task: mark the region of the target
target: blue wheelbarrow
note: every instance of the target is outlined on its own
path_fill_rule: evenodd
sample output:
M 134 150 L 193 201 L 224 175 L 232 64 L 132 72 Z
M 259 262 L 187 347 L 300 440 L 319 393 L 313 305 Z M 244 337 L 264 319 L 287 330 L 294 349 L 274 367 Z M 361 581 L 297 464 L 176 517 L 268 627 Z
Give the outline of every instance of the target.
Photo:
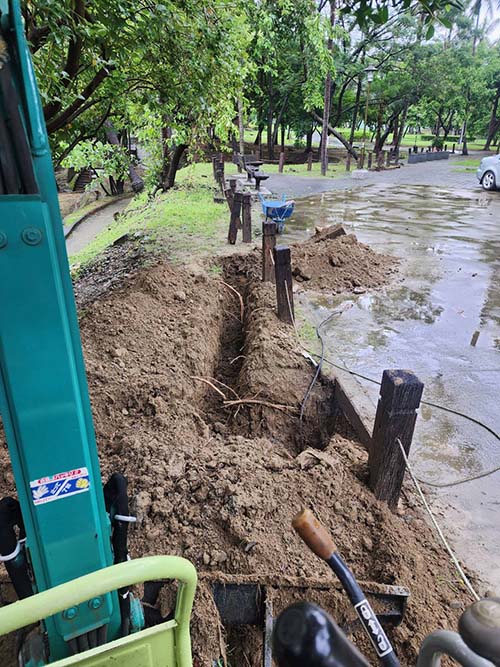
M 278 233 L 283 233 L 286 220 L 291 217 L 294 211 L 295 201 L 286 199 L 286 195 L 283 195 L 281 200 L 267 200 L 260 193 L 259 198 L 262 206 L 262 210 L 266 220 L 271 220 L 277 223 L 277 229 Z

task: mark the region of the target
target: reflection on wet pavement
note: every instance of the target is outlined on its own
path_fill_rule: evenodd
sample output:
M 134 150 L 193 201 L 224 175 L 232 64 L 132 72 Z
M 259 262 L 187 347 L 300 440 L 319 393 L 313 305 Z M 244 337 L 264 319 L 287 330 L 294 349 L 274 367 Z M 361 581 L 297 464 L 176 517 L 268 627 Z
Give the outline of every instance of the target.
M 324 328 L 327 350 L 344 360 L 348 367 L 379 380 L 384 368 L 409 368 L 416 372 L 426 385 L 424 398 L 473 416 L 500 431 L 498 396 L 500 369 L 500 194 L 462 189 L 453 191 L 431 186 L 394 186 L 366 185 L 356 189 L 330 192 L 298 200 L 294 217 L 288 225 L 283 242 L 298 240 L 313 233 L 316 225 L 340 223 L 373 248 L 401 259 L 400 276 L 384 289 L 347 298 L 354 306 Z M 449 482 L 500 464 L 500 442 L 471 422 L 424 405 L 419 418 L 412 459 L 419 476 L 437 482 Z M 496 557 L 500 550 L 500 472 L 490 477 L 440 492 L 441 499 L 452 506 L 446 513 L 447 531 L 456 531 L 455 544 L 464 559 L 500 591 L 500 570 Z M 302 298 L 303 306 L 311 312 L 317 322 L 323 320 L 331 309 L 347 299 L 337 296 L 321 295 L 317 298 Z M 377 385 L 367 385 L 377 401 Z

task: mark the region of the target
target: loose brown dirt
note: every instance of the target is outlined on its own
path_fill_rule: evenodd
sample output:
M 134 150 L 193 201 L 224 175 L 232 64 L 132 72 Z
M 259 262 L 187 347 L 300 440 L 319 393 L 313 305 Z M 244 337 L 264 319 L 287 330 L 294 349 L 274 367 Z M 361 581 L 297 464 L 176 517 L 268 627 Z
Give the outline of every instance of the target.
M 355 235 L 351 234 L 331 239 L 318 236 L 294 247 L 293 252 L 293 273 L 296 280 L 305 283 L 304 288 L 335 293 L 353 290 L 359 292 L 371 288 L 379 287 L 387 282 L 390 275 L 396 270 L 398 261 L 393 257 L 376 253 L 364 244 L 358 242 Z
M 260 283 L 257 254 L 227 259 L 221 277 L 200 269 L 193 270 L 164 263 L 134 272 L 137 244 L 122 248 L 124 282 L 105 297 L 91 300 L 106 282 L 107 269 L 118 270 L 116 248 L 93 275 L 87 274 L 76 288 L 79 302 L 84 305 L 81 328 L 103 478 L 118 470 L 128 477 L 137 523 L 130 536 L 132 557 L 166 553 L 188 557 L 201 573 L 192 626 L 195 665 L 209 667 L 226 652 L 229 665 L 259 665 L 260 634 L 255 630 L 228 633 L 221 625 L 211 594 L 209 578 L 253 578 L 270 581 L 275 613 L 299 596 L 296 583 L 303 587 L 299 595 L 320 603 L 343 624 L 355 617 L 344 597 L 335 587 L 334 576 L 302 544 L 290 528 L 293 515 L 303 507 L 310 507 L 332 532 L 339 549 L 360 580 L 407 586 L 412 594 L 402 626 L 388 631 L 403 664 L 414 664 L 418 647 L 426 633 L 437 627 L 455 628 L 460 609 L 468 601 L 445 554 L 425 523 L 411 492 L 405 490 L 397 514 L 375 500 L 368 488 L 367 454 L 332 401 L 332 384 L 323 378 L 316 384 L 300 420 L 300 408 L 313 374 L 291 327 L 278 322 L 274 309 L 274 286 Z M 382 282 L 387 277 L 386 260 L 349 237 L 314 245 L 319 263 L 324 254 L 359 257 L 356 267 L 330 263 L 331 289 L 353 289 L 355 279 L 365 288 Z M 5 447 L 1 452 L 0 490 L 5 496 L 14 492 Z M 294 257 L 313 264 L 313 246 L 294 250 Z M 307 588 L 309 581 L 331 583 L 330 591 Z M 373 663 L 375 658 L 363 637 L 354 634 Z M 316 285 L 326 286 L 326 276 L 316 276 Z

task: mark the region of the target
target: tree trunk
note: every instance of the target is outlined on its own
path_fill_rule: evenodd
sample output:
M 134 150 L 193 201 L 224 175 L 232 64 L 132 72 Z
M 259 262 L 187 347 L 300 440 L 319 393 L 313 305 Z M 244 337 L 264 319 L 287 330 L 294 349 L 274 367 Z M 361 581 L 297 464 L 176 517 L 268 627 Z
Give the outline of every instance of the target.
M 396 146 L 398 140 L 399 132 L 399 114 L 398 114 L 395 119 L 393 125 L 393 137 L 391 142 L 391 146 Z
M 357 119 L 359 111 L 360 99 L 362 87 L 361 77 L 358 78 L 357 86 L 356 95 L 353 113 L 351 125 L 351 129 L 349 143 L 352 145 L 354 141 Z
M 263 127 L 259 125 L 254 143 L 255 146 L 259 146 L 261 144 L 263 129 Z
M 243 110 L 243 106 L 241 96 L 238 96 L 238 118 L 239 140 L 239 146 L 240 154 L 243 155 L 244 153 L 244 133 Z
M 443 142 L 446 141 L 451 131 L 452 127 L 453 119 L 455 112 L 454 110 L 451 110 L 449 114 L 445 124 L 444 131 Z
M 321 163 L 321 175 L 325 176 L 328 169 L 328 130 L 331 101 L 331 73 L 328 72 L 325 80 L 324 101 L 323 113 L 322 132 L 321 153 L 320 157 Z
M 395 146 L 395 150 L 396 156 L 399 156 L 399 152 L 404 133 L 408 109 L 408 105 L 405 106 L 399 119 L 399 129 L 397 139 Z
M 175 186 L 175 180 L 176 176 L 182 156 L 187 147 L 186 143 L 173 146 L 170 152 L 170 157 L 168 169 L 165 177 L 162 183 L 162 187 L 165 191 Z
M 497 88 L 495 97 L 490 118 L 488 129 L 488 133 L 485 145 L 483 150 L 489 150 L 494 137 L 500 125 L 500 119 L 497 119 L 497 115 L 499 102 L 500 98 L 500 84 Z
M 312 143 L 313 131 L 312 129 L 306 133 L 306 152 L 309 153 L 312 149 Z
M 356 161 L 358 158 L 358 153 L 353 147 L 346 139 L 343 135 L 336 131 L 332 126 L 328 124 L 326 134 L 330 133 L 342 143 L 342 144 L 352 156 Z M 323 119 L 319 115 L 312 111 L 312 115 L 319 123 L 323 124 Z M 323 142 L 323 136 L 322 138 L 322 144 Z
M 378 110 L 377 123 L 376 136 L 374 146 L 374 151 L 376 155 L 378 154 L 380 149 L 378 148 L 380 145 L 381 134 L 383 118 L 383 105 L 380 101 Z
M 273 129 L 273 117 L 274 113 L 272 95 L 273 97 L 272 77 L 270 74 L 269 78 L 268 95 L 268 105 L 267 128 L 267 139 L 268 159 L 273 161 L 274 157 Z
M 322 126 L 322 137 L 320 161 L 321 161 L 321 175 L 325 176 L 328 169 L 328 132 L 331 106 L 332 84 L 332 78 L 331 71 L 329 70 L 326 77 L 324 89 L 324 100 Z M 330 23 L 333 28 L 335 22 L 335 0 L 329 0 L 330 8 Z M 329 36 L 328 43 L 328 51 L 333 52 L 333 39 Z
M 166 178 L 166 174 L 168 169 L 170 149 L 169 147 L 169 143 L 172 137 L 172 132 L 171 128 L 168 123 L 168 119 L 163 115 L 163 122 L 161 130 L 162 146 L 162 171 L 161 176 L 162 180 Z
M 467 117 L 466 117 L 463 123 L 462 130 L 461 129 L 462 147 L 462 155 L 466 156 L 468 155 L 467 138 Z
M 142 191 L 144 187 L 144 183 L 142 179 L 137 172 L 133 164 L 131 162 L 128 169 L 133 191 L 138 192 Z M 105 132 L 107 140 L 110 144 L 117 145 L 119 146 L 120 144 L 118 137 L 110 120 L 106 120 L 104 123 Z

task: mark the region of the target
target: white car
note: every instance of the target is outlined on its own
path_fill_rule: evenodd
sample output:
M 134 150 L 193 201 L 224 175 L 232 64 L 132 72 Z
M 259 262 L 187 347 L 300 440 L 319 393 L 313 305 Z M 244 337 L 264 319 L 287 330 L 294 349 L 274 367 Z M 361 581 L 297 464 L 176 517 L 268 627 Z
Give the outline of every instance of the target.
M 500 155 L 495 155 L 493 156 L 486 157 L 481 160 L 480 165 L 477 171 L 477 178 L 484 189 L 489 191 L 497 189 L 500 189 Z

